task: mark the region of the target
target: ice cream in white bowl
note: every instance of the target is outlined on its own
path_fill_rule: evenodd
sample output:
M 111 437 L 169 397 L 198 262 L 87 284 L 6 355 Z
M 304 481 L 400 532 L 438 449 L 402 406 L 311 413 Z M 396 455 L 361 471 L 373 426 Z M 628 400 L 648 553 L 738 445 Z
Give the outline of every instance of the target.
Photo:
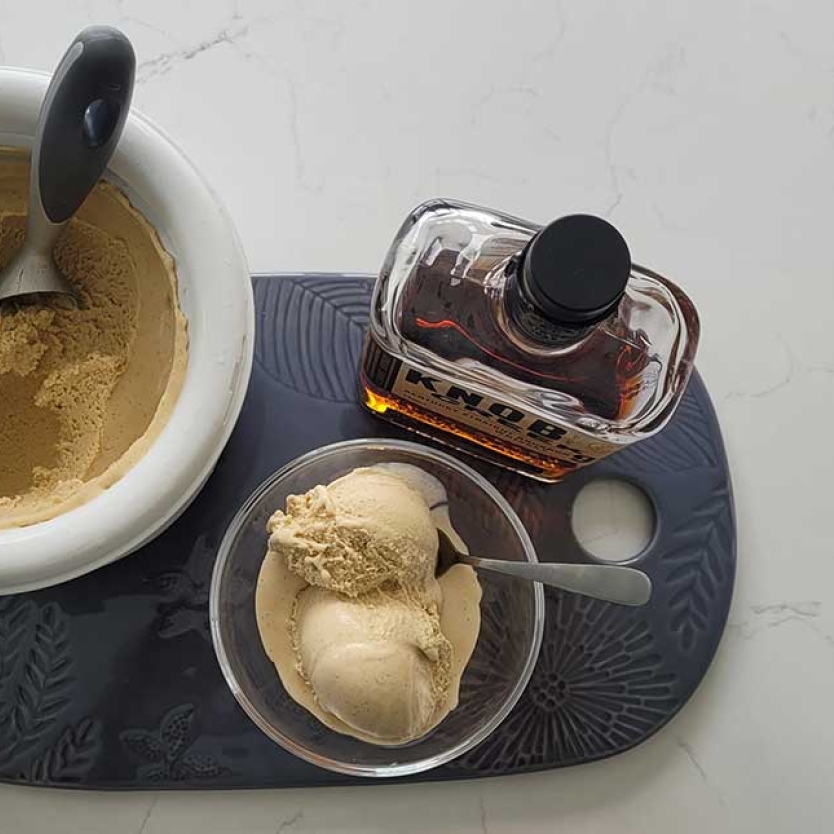
M 6 501 L 8 518 L 4 524 L 0 505 L 0 594 L 18 593 L 68 580 L 129 554 L 161 532 L 188 506 L 210 474 L 231 433 L 242 406 L 251 370 L 254 342 L 254 315 L 250 275 L 234 227 L 216 196 L 187 159 L 163 133 L 142 116 L 132 111 L 105 179 L 126 197 L 132 207 L 157 232 L 163 248 L 173 257 L 179 306 L 187 322 L 187 357 L 178 395 L 163 425 L 157 425 L 150 442 L 133 450 L 135 459 L 53 517 L 38 521 L 37 514 L 16 525 Z M 0 147 L 29 148 L 50 76 L 25 70 L 2 68 L 0 72 Z

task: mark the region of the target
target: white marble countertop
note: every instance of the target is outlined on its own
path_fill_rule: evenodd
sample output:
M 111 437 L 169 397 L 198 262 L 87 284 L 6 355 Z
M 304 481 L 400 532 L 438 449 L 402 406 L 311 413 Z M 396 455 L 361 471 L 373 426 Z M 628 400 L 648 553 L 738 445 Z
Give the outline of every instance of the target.
M 542 221 L 577 209 L 605 214 L 622 229 L 638 261 L 676 278 L 695 298 L 705 324 L 699 362 L 722 421 L 736 490 L 740 563 L 729 628 L 705 684 L 671 725 L 634 751 L 603 763 L 559 772 L 456 784 L 204 794 L 99 794 L 0 787 L 1 834 L 56 831 L 112 834 L 177 832 L 458 831 L 490 832 L 777 832 L 829 830 L 834 812 L 834 563 L 830 519 L 834 455 L 830 426 L 834 404 L 834 260 L 831 225 L 834 218 L 834 4 L 769 0 L 689 0 L 460 2 L 377 0 L 326 2 L 95 0 L 63 3 L 0 1 L 0 63 L 51 69 L 76 30 L 91 22 L 116 23 L 133 38 L 140 60 L 135 103 L 183 146 L 229 206 L 254 270 L 374 270 L 404 213 L 425 197 L 452 195 Z

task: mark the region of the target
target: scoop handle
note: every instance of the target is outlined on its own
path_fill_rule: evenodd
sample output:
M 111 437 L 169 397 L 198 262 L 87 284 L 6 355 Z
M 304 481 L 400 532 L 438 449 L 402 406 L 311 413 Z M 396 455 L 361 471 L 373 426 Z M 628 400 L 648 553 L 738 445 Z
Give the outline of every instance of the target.
M 52 78 L 40 111 L 33 145 L 30 190 L 30 233 L 35 231 L 33 224 L 50 237 L 73 216 L 102 175 L 119 141 L 129 110 L 134 83 L 136 59 L 132 45 L 124 34 L 112 27 L 92 26 L 79 33 L 63 57 Z

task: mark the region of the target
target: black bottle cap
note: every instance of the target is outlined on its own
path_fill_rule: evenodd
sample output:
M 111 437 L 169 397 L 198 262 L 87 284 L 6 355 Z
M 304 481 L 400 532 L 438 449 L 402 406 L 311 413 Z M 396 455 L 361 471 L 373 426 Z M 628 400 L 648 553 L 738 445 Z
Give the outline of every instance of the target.
M 625 290 L 631 268 L 631 259 L 628 247 L 620 233 L 608 222 L 595 216 L 578 214 L 563 217 L 551 223 L 535 235 L 524 252 L 521 273 L 521 282 L 527 296 L 545 318 L 562 325 L 588 325 L 607 317 L 617 306 Z

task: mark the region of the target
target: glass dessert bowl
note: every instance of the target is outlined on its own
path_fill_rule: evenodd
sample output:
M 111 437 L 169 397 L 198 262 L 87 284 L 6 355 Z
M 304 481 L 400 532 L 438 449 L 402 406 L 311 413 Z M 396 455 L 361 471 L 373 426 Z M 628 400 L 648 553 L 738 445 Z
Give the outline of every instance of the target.
M 332 482 L 358 468 L 389 464 L 411 464 L 437 478 L 446 489 L 451 523 L 473 553 L 482 553 L 509 560 L 536 562 L 535 552 L 523 526 L 503 497 L 477 473 L 448 455 L 415 443 L 389 440 L 354 440 L 331 445 L 304 455 L 277 472 L 255 491 L 233 520 L 221 544 L 212 579 L 210 609 L 212 635 L 220 666 L 234 696 L 257 726 L 275 742 L 306 761 L 337 772 L 365 777 L 392 777 L 418 773 L 451 761 L 484 740 L 512 710 L 531 676 L 540 649 L 545 615 L 542 587 L 494 574 L 478 574 L 483 594 L 480 607 L 481 625 L 474 652 L 462 675 L 458 704 L 435 728 L 415 741 L 399 746 L 379 746 L 328 728 L 290 696 L 263 645 L 255 607 L 256 586 L 268 545 L 267 522 L 276 510 L 285 508 L 286 498 Z

